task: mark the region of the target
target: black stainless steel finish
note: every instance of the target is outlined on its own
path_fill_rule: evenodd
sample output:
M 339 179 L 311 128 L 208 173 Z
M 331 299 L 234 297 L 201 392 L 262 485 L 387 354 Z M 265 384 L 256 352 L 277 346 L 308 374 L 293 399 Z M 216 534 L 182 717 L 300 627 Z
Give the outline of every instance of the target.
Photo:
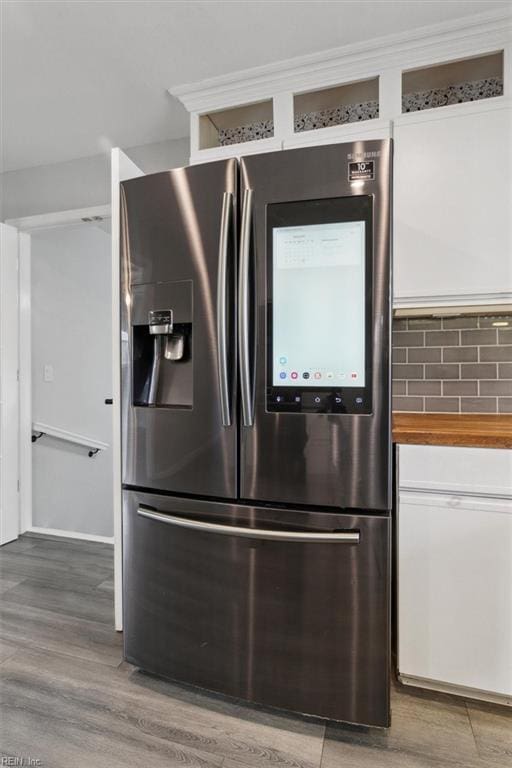
M 254 379 L 248 386 L 254 394 L 254 423 L 241 425 L 241 499 L 292 504 L 319 505 L 356 509 L 387 511 L 391 506 L 390 343 L 390 261 L 391 143 L 387 141 L 367 141 L 271 153 L 241 158 L 241 194 L 252 189 L 252 245 L 256 267 L 256 336 L 258 341 Z M 284 412 L 273 412 L 266 407 L 267 379 L 265 340 L 267 336 L 266 315 L 267 293 L 266 257 L 267 237 L 267 206 L 274 203 L 345 197 L 353 194 L 373 196 L 373 262 L 371 370 L 372 414 L 351 414 L 340 412 L 299 412 L 293 405 Z M 348 180 L 348 162 L 369 157 L 374 164 L 374 179 L 352 182 Z
M 315 512 L 218 503 L 125 490 L 123 527 L 124 549 L 124 642 L 126 659 L 150 672 L 253 702 L 333 719 L 379 726 L 389 725 L 389 560 L 390 520 L 388 516 Z
M 374 141 L 287 151 L 241 158 L 242 204 L 238 212 L 238 163 L 234 159 L 169 171 L 124 182 L 121 187 L 122 303 L 123 574 L 125 658 L 148 672 L 256 703 L 341 721 L 380 726 L 389 726 L 391 471 L 390 396 L 390 142 Z M 364 378 L 352 366 L 358 388 L 343 380 L 341 362 L 334 387 L 315 386 L 317 382 L 334 383 L 330 366 L 302 365 L 302 382 L 293 366 L 270 377 L 267 357 L 271 205 L 278 216 L 275 253 L 283 255 L 281 233 L 290 226 L 317 226 L 318 210 L 324 212 L 320 227 L 345 225 L 346 219 L 330 218 L 330 206 L 359 227 L 358 288 L 336 273 L 347 294 L 344 317 L 357 316 L 362 335 L 353 341 Z M 303 304 L 283 281 L 274 283 L 277 306 L 297 308 L 296 322 L 281 324 L 302 342 L 311 328 L 298 335 Z M 322 273 L 317 293 L 322 301 L 329 290 L 335 307 L 339 294 L 323 284 L 325 262 L 314 256 L 312 268 Z M 371 174 L 356 174 L 350 163 L 371 161 Z M 288 338 L 276 330 L 276 348 L 289 345 Z M 240 260 L 237 265 L 237 222 L 240 217 Z M 328 350 L 337 348 L 337 337 L 328 338 Z M 302 215 L 311 201 L 317 213 Z M 357 313 L 353 311 L 350 296 L 358 296 Z M 316 336 L 312 336 L 307 349 L 316 349 Z M 328 318 L 323 327 L 339 328 Z
M 231 426 L 231 394 L 229 389 L 230 383 L 228 354 L 229 350 L 229 308 L 231 303 L 228 264 L 233 212 L 233 194 L 225 191 L 223 198 L 219 244 L 217 292 L 217 347 L 219 379 L 219 391 L 222 422 L 223 426 Z
M 123 182 L 121 186 L 121 213 L 122 285 L 121 290 L 123 483 L 174 492 L 233 498 L 237 495 L 236 334 L 235 322 L 236 232 L 237 161 L 227 160 L 147 176 Z M 143 376 L 134 380 L 135 333 L 146 356 L 153 355 L 152 365 L 147 364 L 149 387 Z M 151 347 L 147 344 L 152 325 L 160 335 L 151 336 Z
M 240 242 L 240 261 L 238 287 L 238 341 L 242 422 L 246 426 L 253 426 L 253 392 L 251 380 L 251 330 L 250 326 L 251 316 L 250 256 L 252 217 L 252 209 L 253 191 L 247 188 L 244 192 L 241 219 Z

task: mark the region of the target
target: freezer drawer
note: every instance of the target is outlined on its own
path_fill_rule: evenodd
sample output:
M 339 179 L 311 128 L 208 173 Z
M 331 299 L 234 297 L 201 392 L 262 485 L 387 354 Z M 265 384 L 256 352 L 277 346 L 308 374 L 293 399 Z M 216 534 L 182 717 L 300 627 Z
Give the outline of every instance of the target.
M 390 624 L 389 619 L 390 520 L 387 516 L 353 515 L 234 505 L 125 491 L 124 496 L 124 638 L 126 660 L 149 672 L 256 703 L 343 721 L 382 726 L 389 725 Z

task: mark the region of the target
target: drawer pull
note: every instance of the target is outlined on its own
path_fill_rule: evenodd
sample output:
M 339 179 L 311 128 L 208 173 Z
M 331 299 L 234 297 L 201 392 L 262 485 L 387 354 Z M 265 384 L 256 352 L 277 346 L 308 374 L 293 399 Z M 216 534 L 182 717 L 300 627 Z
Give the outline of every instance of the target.
M 140 516 L 171 525 L 209 533 L 259 539 L 308 543 L 336 543 L 357 544 L 360 540 L 360 531 L 320 532 L 306 532 L 277 530 L 254 528 L 248 528 L 207 522 L 165 514 L 139 506 L 136 514 Z

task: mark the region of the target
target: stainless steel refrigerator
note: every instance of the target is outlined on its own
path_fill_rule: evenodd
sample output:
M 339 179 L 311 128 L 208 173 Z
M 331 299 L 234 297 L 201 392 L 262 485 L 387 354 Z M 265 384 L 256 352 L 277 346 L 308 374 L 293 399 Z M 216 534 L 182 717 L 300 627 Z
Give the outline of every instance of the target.
M 123 558 L 125 659 L 148 672 L 251 702 L 331 719 L 381 726 L 389 725 L 391 460 L 390 415 L 390 256 L 391 142 L 369 141 L 284 151 L 212 162 L 130 180 L 121 184 L 122 300 Z

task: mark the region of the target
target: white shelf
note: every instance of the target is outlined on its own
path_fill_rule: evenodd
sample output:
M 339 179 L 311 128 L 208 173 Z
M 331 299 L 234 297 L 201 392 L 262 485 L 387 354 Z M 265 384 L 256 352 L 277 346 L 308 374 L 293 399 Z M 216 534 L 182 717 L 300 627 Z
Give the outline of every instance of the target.
M 101 441 L 85 436 L 45 424 L 38 422 L 33 422 L 32 427 L 33 434 L 41 433 L 54 438 L 74 444 L 80 445 L 96 452 L 108 449 L 109 445 Z

